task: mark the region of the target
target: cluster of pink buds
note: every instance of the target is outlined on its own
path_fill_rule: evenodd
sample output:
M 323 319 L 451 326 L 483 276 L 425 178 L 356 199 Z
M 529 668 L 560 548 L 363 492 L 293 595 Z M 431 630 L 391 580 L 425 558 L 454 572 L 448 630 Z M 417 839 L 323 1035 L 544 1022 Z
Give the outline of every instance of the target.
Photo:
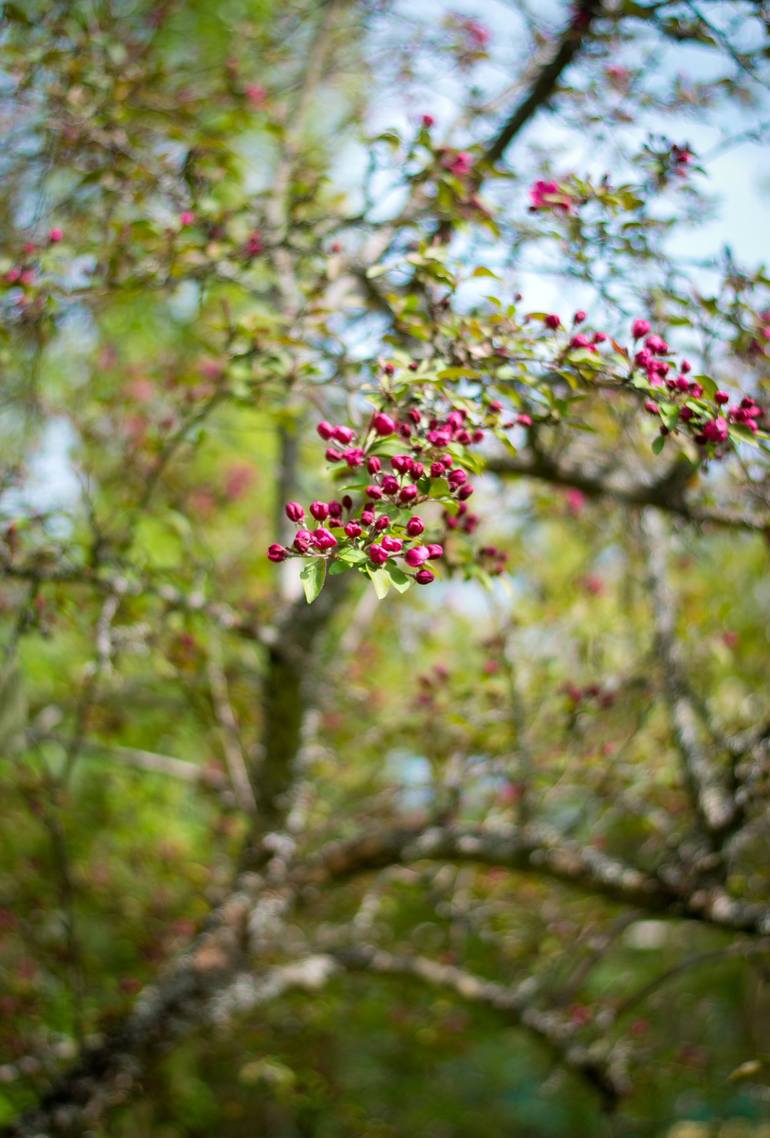
M 725 410 L 731 398 L 727 392 L 718 390 L 713 393 L 713 400 L 706 400 L 703 384 L 690 377 L 691 365 L 685 358 L 680 362 L 678 375 L 671 375 L 671 361 L 661 358 L 670 355 L 669 344 L 657 334 L 650 334 L 650 325 L 646 320 L 637 319 L 631 329 L 635 340 L 645 337 L 644 344 L 634 355 L 634 365 L 645 372 L 651 388 L 660 389 L 660 394 L 652 390 L 643 407 L 650 415 L 661 416 L 660 395 L 674 408 L 674 416 L 669 423 L 661 426 L 661 434 L 666 435 L 673 429 L 685 428 L 699 446 L 720 445 L 728 441 L 730 423 L 739 425 L 753 433 L 758 432 L 764 412 L 752 397 L 744 397 L 741 402 Z
M 313 501 L 308 511 L 316 527 L 310 529 L 305 509 L 298 501 L 286 504 L 286 517 L 298 527 L 291 546 L 270 545 L 268 559 L 278 562 L 293 556 L 327 559 L 367 571 L 391 565 L 423 586 L 436 579 L 430 564 L 444 557 L 444 544 L 426 538 L 426 524 L 418 509 L 432 498 L 444 502 L 444 529 L 472 533 L 480 519 L 468 511 L 467 502 L 475 490 L 458 456 L 463 449 L 483 441 L 484 429 L 472 423 L 467 411 L 453 408 L 440 417 L 431 417 L 414 405 L 404 411 L 376 410 L 363 432 L 322 420 L 315 429 L 327 446 L 326 461 L 350 471 L 350 476 L 357 479 L 355 501 L 349 492 L 338 501 Z M 485 413 L 484 422 L 497 423 L 502 405 L 495 402 Z M 391 453 L 398 438 L 406 443 L 403 453 Z M 503 557 L 497 550 L 490 563 L 502 567 Z M 394 365 L 384 365 L 385 376 L 393 375 Z
M 606 709 L 612 706 L 616 700 L 614 692 L 597 684 L 591 684 L 580 687 L 571 682 L 564 684 L 562 690 L 572 704 L 576 705 L 594 700 L 599 707 Z

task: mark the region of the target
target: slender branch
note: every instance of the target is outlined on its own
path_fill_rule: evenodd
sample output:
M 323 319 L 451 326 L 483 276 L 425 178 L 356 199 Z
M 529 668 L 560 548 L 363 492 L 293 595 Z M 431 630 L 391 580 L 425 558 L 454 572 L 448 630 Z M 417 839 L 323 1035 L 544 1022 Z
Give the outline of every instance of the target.
M 697 711 L 690 699 L 682 650 L 676 634 L 676 602 L 667 580 L 667 533 L 659 515 L 651 510 L 641 515 L 640 528 L 645 548 L 647 579 L 652 603 L 656 650 L 664 669 L 664 694 L 668 707 L 675 739 L 682 761 L 686 781 L 702 827 L 714 845 L 719 846 L 722 839 L 740 825 L 742 814 L 728 785 L 729 771 L 721 771 L 699 736 Z
M 682 518 L 690 523 L 763 533 L 770 532 L 770 515 L 762 515 L 687 502 L 684 493 L 686 476 L 693 473 L 689 463 L 676 464 L 657 480 L 652 482 L 618 482 L 591 470 L 560 463 L 556 458 L 541 452 L 530 456 L 496 457 L 488 461 L 486 470 L 502 477 L 527 477 L 566 487 L 578 489 L 590 497 L 605 497 L 624 505 L 645 507 L 650 506 Z
M 347 970 L 369 972 L 389 976 L 409 976 L 431 985 L 449 989 L 466 1001 L 492 1008 L 517 1025 L 524 1028 L 543 1044 L 558 1062 L 583 1080 L 600 1095 L 605 1106 L 612 1108 L 628 1088 L 619 1073 L 611 1068 L 600 1051 L 577 1044 L 573 1041 L 574 1029 L 570 1023 L 552 1013 L 542 1011 L 532 1006 L 534 984 L 528 980 L 515 987 L 507 987 L 451 965 L 442 964 L 422 956 L 400 955 L 369 947 L 352 946 L 332 949 L 328 954 Z
M 562 34 L 553 57 L 538 72 L 525 97 L 503 124 L 483 153 L 483 161 L 491 166 L 503 157 L 510 144 L 533 117 L 555 94 L 561 76 L 573 61 L 588 37 L 592 22 L 601 10 L 602 0 L 580 0 L 572 13 L 570 22 Z

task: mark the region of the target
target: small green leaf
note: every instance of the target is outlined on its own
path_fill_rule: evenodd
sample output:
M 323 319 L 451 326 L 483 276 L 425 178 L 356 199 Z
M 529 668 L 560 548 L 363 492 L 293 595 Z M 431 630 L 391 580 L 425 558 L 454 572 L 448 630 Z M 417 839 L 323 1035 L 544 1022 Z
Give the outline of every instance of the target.
M 303 569 L 300 574 L 307 603 L 311 604 L 318 597 L 325 583 L 327 564 L 325 560 L 320 558 L 313 558 Z
M 652 443 L 652 452 L 657 455 L 661 453 L 666 441 L 666 436 L 658 434 Z
M 366 571 L 373 583 L 377 598 L 381 600 L 386 596 L 391 582 L 390 576 L 381 568 L 368 567 Z
M 413 585 L 413 579 L 402 571 L 398 566 L 387 562 L 384 569 L 387 573 L 394 588 L 400 593 L 404 593 Z

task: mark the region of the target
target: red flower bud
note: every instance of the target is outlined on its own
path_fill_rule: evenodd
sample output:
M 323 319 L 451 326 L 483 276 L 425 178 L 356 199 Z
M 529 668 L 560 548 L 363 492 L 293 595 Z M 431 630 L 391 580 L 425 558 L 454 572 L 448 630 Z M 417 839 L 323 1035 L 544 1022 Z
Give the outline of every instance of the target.
M 313 543 L 317 549 L 324 551 L 332 548 L 338 545 L 337 540 L 329 530 L 319 526 L 313 533 L 312 536 Z
M 414 501 L 419 496 L 419 491 L 417 487 L 413 485 L 406 485 L 401 490 L 398 497 L 400 503 L 407 504 Z
M 324 420 L 319 422 L 316 428 L 318 434 L 323 440 L 328 441 L 334 436 L 334 427 L 327 421 Z
M 370 474 L 375 474 L 380 472 L 382 468 L 382 463 L 379 457 L 375 456 L 371 456 L 367 461 L 367 469 Z
M 474 488 L 469 482 L 460 487 L 457 495 L 460 500 L 463 501 L 467 500 L 474 492 Z
M 383 478 L 381 483 L 383 492 L 388 495 L 392 495 L 398 492 L 399 488 L 399 483 L 397 478 L 392 475 L 385 475 Z
M 271 544 L 267 551 L 267 557 L 274 562 L 283 562 L 289 555 L 289 551 L 283 546 L 279 544 Z
M 353 441 L 356 433 L 348 426 L 339 425 L 333 428 L 333 437 L 341 444 L 346 445 Z
M 659 412 L 658 404 L 654 401 L 649 399 L 645 401 L 644 406 L 645 411 L 656 416 Z
M 50 230 L 48 235 L 48 239 L 51 244 L 57 243 L 61 241 L 63 237 L 63 232 L 60 228 L 56 227 Z
M 432 543 L 427 545 L 428 553 L 428 559 L 438 559 L 442 557 L 444 553 L 444 549 L 442 545 L 437 543 Z
M 372 419 L 372 426 L 378 436 L 385 437 L 393 434 L 396 428 L 396 423 L 392 418 L 383 412 L 377 412 Z
M 311 503 L 310 508 L 311 515 L 318 521 L 323 521 L 328 517 L 330 512 L 329 505 L 323 501 L 316 500 Z
M 632 325 L 632 334 L 634 339 L 639 339 L 645 336 L 650 330 L 650 325 L 648 321 L 641 319 L 636 319 Z
M 412 463 L 410 455 L 395 455 L 391 459 L 391 465 L 394 470 L 402 474 L 408 472 Z
M 421 585 L 427 585 L 435 580 L 435 575 L 430 569 L 423 568 L 416 573 L 414 578 L 417 583 Z
M 312 543 L 312 536 L 309 530 L 301 529 L 296 532 L 293 544 L 294 548 L 299 552 L 303 554 L 307 552 Z
M 378 566 L 383 564 L 389 559 L 389 553 L 380 545 L 376 544 L 372 544 L 368 551 L 369 557 L 373 564 L 378 565 Z
M 342 516 L 343 506 L 341 502 L 334 500 L 329 503 L 329 515 L 333 518 L 339 518 Z
M 422 416 L 419 410 L 415 408 L 411 408 L 408 412 L 409 417 L 415 425 L 420 424 Z M 418 366 L 410 364 L 410 369 L 416 368 Z
M 548 314 L 545 318 L 545 324 L 549 329 L 556 330 L 559 328 L 561 323 L 560 318 L 557 314 Z
M 424 476 L 425 470 L 423 463 L 416 461 L 412 461 L 411 468 L 411 474 L 413 478 L 418 479 Z
M 524 427 L 531 427 L 533 421 L 530 415 L 524 414 L 518 414 L 515 419 L 515 423 Z
M 439 462 L 433 462 L 430 467 L 430 474 L 432 478 L 437 478 L 441 477 L 444 473 L 445 469 L 443 463 Z
M 389 553 L 400 553 L 403 548 L 403 544 L 402 540 L 386 535 L 381 538 L 381 546 Z
M 575 324 L 579 324 L 585 321 L 587 317 L 587 313 L 583 310 L 577 310 L 574 315 L 573 320 Z
M 453 489 L 458 487 L 467 481 L 467 474 L 462 468 L 457 468 L 448 475 L 448 482 Z
M 422 564 L 429 559 L 429 549 L 425 546 L 416 546 L 407 550 L 404 556 L 405 562 L 412 568 L 419 568 Z
M 335 449 L 330 447 L 325 452 L 325 458 L 330 462 L 337 462 L 342 460 L 343 454 Z
M 714 397 L 716 404 L 725 404 L 729 402 L 729 394 L 723 391 L 717 391 Z
M 361 536 L 363 530 L 361 525 L 354 521 L 350 521 L 344 526 L 345 533 L 349 538 L 353 539 Z
M 287 504 L 285 508 L 286 517 L 293 522 L 298 523 L 303 521 L 306 513 L 300 503 L 293 501 Z
M 389 528 L 390 524 L 390 519 L 387 515 L 383 515 L 378 517 L 375 523 L 375 529 L 379 532 L 383 531 Z
M 414 516 L 407 521 L 406 530 L 408 536 L 413 537 L 419 536 L 423 533 L 425 528 L 423 520 L 418 516 Z
M 381 488 L 375 485 L 371 485 L 367 487 L 365 492 L 368 498 L 375 500 L 380 500 L 383 496 L 383 492 Z
M 361 516 L 361 520 L 363 524 L 368 526 L 373 524 L 375 518 L 375 514 L 373 509 L 369 508 L 363 510 Z

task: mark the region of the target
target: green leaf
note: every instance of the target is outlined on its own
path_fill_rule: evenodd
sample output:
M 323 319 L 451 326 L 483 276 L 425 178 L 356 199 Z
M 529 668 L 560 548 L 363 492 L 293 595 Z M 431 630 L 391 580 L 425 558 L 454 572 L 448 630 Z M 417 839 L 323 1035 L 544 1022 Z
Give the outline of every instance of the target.
M 394 588 L 400 593 L 404 593 L 413 585 L 413 579 L 402 571 L 396 564 L 386 563 L 384 569 L 387 573 Z
M 713 399 L 718 389 L 718 387 L 714 379 L 709 376 L 703 375 L 694 376 L 694 381 L 700 384 L 707 396 L 711 399 Z
M 303 569 L 300 574 L 307 603 L 311 604 L 319 595 L 325 583 L 327 568 L 326 560 L 319 558 L 313 558 Z
M 666 436 L 658 434 L 652 443 L 652 452 L 657 455 L 661 453 L 666 441 Z
M 363 550 L 356 547 L 349 547 L 341 550 L 337 556 L 337 560 L 350 566 L 354 566 L 367 562 L 367 557 Z
M 387 594 L 391 581 L 389 574 L 383 568 L 376 568 L 369 566 L 366 571 L 373 583 L 376 595 L 378 599 L 382 600 Z

